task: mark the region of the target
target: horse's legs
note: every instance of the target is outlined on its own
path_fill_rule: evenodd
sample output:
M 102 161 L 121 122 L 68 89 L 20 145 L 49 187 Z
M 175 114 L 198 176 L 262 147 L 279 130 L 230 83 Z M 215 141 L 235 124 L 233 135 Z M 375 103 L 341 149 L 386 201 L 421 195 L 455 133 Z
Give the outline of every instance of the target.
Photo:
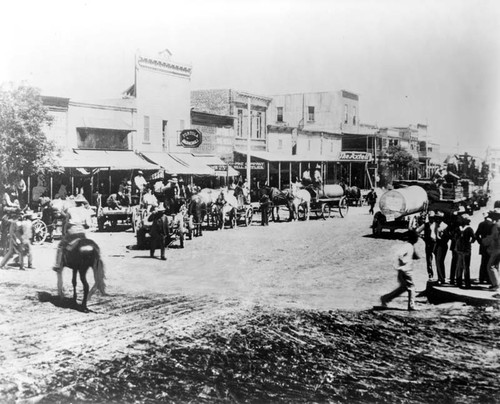
M 64 297 L 63 282 L 62 268 L 61 270 L 57 271 L 57 278 L 58 294 L 61 299 Z
M 87 269 L 86 269 L 79 271 L 80 275 L 80 279 L 83 285 L 84 293 L 83 299 L 82 302 L 82 308 L 84 311 L 88 311 L 87 306 L 87 301 L 89 294 L 89 285 L 86 279 L 86 275 Z M 75 279 L 76 277 L 76 272 L 75 274 Z
M 77 270 L 75 269 L 73 269 L 72 283 L 73 287 L 73 297 L 75 304 L 77 300 L 77 293 L 76 289 L 77 285 Z
M 307 202 L 305 207 L 306 209 L 306 220 L 309 220 L 310 218 L 310 204 L 311 203 Z

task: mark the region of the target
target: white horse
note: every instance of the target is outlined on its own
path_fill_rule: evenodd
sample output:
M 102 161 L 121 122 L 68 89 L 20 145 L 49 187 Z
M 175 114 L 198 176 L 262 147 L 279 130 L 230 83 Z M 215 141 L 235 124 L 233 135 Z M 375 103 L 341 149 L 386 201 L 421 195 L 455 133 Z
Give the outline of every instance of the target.
M 296 220 L 298 219 L 298 210 L 300 206 L 303 206 L 305 210 L 305 214 L 306 220 L 309 220 L 310 212 L 311 194 L 305 189 L 297 189 L 293 194 L 293 199 L 292 204 L 294 213 L 293 215 L 293 219 Z

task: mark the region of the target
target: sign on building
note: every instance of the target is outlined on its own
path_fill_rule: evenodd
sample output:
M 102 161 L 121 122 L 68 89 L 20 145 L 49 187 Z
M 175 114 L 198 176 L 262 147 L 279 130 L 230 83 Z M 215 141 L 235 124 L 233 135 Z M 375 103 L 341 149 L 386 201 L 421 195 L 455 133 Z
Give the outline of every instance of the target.
M 264 170 L 265 166 L 264 167 L 264 162 L 251 162 L 251 169 L 254 170 Z M 238 170 L 243 170 L 247 168 L 246 162 L 242 162 L 238 161 L 233 163 L 233 168 L 234 168 Z
M 200 146 L 202 142 L 202 134 L 199 130 L 195 129 L 185 129 L 180 132 L 180 145 L 186 148 L 196 148 Z
M 342 161 L 355 161 L 359 162 L 372 161 L 372 154 L 367 152 L 344 151 L 343 151 L 339 153 L 339 160 Z

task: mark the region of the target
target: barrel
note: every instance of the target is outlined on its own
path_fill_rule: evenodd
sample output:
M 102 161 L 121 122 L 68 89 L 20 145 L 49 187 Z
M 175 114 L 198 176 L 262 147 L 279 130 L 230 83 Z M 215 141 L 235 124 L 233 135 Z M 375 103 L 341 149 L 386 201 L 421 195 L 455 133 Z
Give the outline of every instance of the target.
M 320 193 L 321 197 L 330 198 L 336 198 L 340 197 L 344 195 L 344 191 L 343 189 L 340 185 L 336 184 L 326 184 L 328 185 L 324 185 L 323 189 Z
M 422 211 L 427 206 L 428 200 L 426 191 L 421 186 L 408 186 L 410 187 L 391 190 L 383 194 L 380 199 L 379 204 L 380 211 L 386 216 L 393 216 L 395 219 L 402 216 Z

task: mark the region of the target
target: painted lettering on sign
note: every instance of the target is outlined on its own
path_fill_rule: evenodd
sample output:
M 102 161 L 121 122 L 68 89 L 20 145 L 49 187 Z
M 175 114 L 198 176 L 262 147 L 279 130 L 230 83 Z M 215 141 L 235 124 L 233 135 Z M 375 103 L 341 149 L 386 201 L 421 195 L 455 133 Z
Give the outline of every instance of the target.
M 363 152 L 345 151 L 341 151 L 339 155 L 339 160 L 344 161 L 371 161 L 372 159 L 372 155 L 371 153 Z
M 264 170 L 264 162 L 251 162 L 251 169 L 254 170 Z M 246 169 L 247 165 L 246 166 L 246 162 L 234 162 L 232 166 L 233 166 L 233 168 L 240 170 Z
M 180 133 L 180 143 L 183 147 L 190 148 L 194 148 L 199 147 L 202 142 L 202 134 L 199 130 L 195 129 L 185 129 L 187 130 L 182 130 Z

